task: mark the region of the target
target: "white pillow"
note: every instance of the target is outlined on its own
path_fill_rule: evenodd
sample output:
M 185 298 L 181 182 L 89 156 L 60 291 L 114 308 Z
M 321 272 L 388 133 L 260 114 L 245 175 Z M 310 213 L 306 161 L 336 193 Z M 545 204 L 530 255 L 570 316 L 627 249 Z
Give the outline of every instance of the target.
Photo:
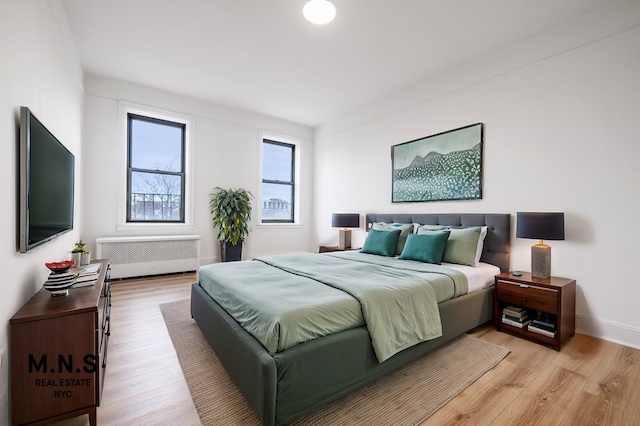
M 484 243 L 484 241 L 488 231 L 488 227 L 484 225 L 481 229 L 480 235 L 478 241 L 476 251 L 475 262 L 476 266 L 479 262 L 482 254 Z

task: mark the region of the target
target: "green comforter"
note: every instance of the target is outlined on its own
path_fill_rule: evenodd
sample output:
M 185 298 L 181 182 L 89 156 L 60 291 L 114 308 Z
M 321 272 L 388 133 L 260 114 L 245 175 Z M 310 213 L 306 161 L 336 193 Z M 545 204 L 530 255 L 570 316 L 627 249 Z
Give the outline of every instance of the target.
M 369 331 L 377 358 L 382 362 L 405 348 L 441 336 L 441 326 L 437 303 L 466 292 L 466 278 L 462 273 L 445 267 L 351 252 L 329 254 L 300 253 L 263 257 L 251 262 L 242 262 L 208 265 L 198 271 L 198 282 L 218 303 L 271 352 L 278 352 L 305 341 L 365 324 Z

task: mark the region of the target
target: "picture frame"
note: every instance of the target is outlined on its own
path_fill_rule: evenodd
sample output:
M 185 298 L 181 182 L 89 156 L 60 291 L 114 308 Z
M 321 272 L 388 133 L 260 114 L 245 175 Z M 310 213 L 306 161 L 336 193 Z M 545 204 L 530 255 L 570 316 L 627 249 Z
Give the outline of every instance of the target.
M 482 174 L 483 140 L 484 128 L 483 123 L 477 123 L 391 146 L 392 172 L 392 203 L 482 199 Z

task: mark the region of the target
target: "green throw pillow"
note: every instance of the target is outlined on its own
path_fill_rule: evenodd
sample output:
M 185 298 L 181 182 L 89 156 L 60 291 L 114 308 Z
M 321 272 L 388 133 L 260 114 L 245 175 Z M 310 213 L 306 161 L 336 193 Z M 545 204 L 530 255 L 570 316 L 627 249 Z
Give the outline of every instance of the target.
M 381 222 L 374 222 L 372 228 L 374 230 L 400 230 L 401 232 L 397 244 L 395 254 L 400 255 L 403 249 L 408 235 L 413 232 L 413 224 L 398 224 L 394 223 L 392 224 Z
M 449 230 L 423 234 L 413 234 L 409 235 L 401 255 L 399 259 L 415 260 L 428 263 L 441 264 L 444 252 L 450 234 Z
M 476 254 L 478 242 L 481 232 L 481 227 L 470 227 L 472 228 L 450 229 L 451 232 L 444 251 L 443 262 L 453 263 L 471 266 L 476 266 Z
M 364 244 L 360 252 L 364 253 L 387 256 L 395 256 L 396 245 L 401 232 L 401 229 L 389 230 L 388 231 L 371 229 L 368 234 Z

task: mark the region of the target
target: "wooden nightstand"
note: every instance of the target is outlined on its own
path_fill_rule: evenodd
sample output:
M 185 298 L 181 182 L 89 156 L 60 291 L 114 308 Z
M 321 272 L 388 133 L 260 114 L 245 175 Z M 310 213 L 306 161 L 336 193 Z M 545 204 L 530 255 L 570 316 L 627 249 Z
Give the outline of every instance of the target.
M 331 252 L 342 251 L 359 250 L 359 248 L 350 248 L 342 249 L 337 246 L 320 246 L 319 249 L 319 253 Z
M 530 273 L 523 272 L 522 276 L 515 276 L 510 273 L 502 273 L 495 276 L 494 311 L 494 324 L 498 331 L 502 331 L 552 346 L 558 351 L 567 340 L 575 334 L 575 313 L 576 281 L 573 279 L 554 277 L 547 279 L 532 278 Z M 538 311 L 556 320 L 557 330 L 553 337 L 530 331 L 526 325 L 521 328 L 503 323 L 502 318 L 503 309 L 511 304 L 527 309 L 533 318 Z

